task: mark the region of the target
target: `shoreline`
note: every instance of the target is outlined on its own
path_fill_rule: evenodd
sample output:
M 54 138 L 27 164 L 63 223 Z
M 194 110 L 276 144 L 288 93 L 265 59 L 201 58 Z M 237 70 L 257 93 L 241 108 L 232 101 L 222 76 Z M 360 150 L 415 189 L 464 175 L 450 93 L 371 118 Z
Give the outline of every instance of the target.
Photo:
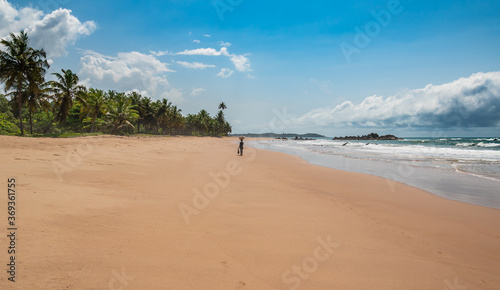
M 391 189 L 386 179 L 313 165 L 296 156 L 246 147 L 243 157 L 236 157 L 237 138 L 211 138 L 183 137 L 126 139 L 112 136 L 68 139 L 26 139 L 0 136 L 0 161 L 7 165 L 0 169 L 2 177 L 19 176 L 19 214 L 22 218 L 18 288 L 59 288 L 70 287 L 107 288 L 112 285 L 117 288 L 233 289 L 322 289 L 334 287 L 340 289 L 442 289 L 455 283 L 473 289 L 494 289 L 500 282 L 500 214 L 498 210 L 445 199 L 396 181 Z M 53 167 L 54 163 L 67 170 L 59 178 Z M 7 241 L 2 234 L 0 247 L 6 249 Z M 0 198 L 0 207 L 6 207 L 6 198 Z M 10 286 L 2 278 L 0 287 Z M 0 263 L 6 258 L 2 250 Z
M 454 167 L 453 171 L 440 168 L 429 168 L 410 165 L 412 164 L 394 164 L 385 160 L 374 160 L 338 155 L 333 155 L 303 150 L 296 148 L 274 147 L 267 145 L 257 143 L 256 147 L 261 149 L 284 153 L 299 157 L 311 164 L 344 171 L 371 175 L 381 177 L 386 179 L 393 183 L 400 182 L 423 190 L 437 196 L 442 197 L 447 199 L 490 208 L 500 209 L 500 196 L 495 196 L 494 193 L 499 184 L 499 180 L 467 172 L 462 172 Z M 476 191 L 476 194 L 469 194 Z

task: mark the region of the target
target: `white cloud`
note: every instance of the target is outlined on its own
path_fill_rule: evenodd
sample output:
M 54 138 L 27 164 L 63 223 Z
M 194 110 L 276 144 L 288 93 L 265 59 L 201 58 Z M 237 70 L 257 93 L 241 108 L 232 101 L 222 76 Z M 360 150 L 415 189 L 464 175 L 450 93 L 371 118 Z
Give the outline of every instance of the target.
M 185 50 L 181 52 L 175 53 L 178 55 L 193 55 L 216 56 L 228 56 L 231 61 L 235 67 L 237 71 L 243 72 L 247 71 L 251 71 L 251 66 L 250 61 L 245 55 L 241 55 L 231 54 L 228 52 L 227 47 L 221 47 L 221 49 L 219 50 L 212 48 L 201 48 L 190 50 Z
M 223 47 L 218 51 L 213 48 L 202 48 L 191 50 L 187 50 L 187 49 L 181 52 L 175 53 L 178 55 L 199 55 L 212 56 L 229 55 L 227 51 L 227 48 Z
M 153 98 L 158 98 L 161 93 L 170 90 L 169 94 L 173 96 L 171 99 L 177 101 L 182 100 L 182 93 L 169 87 L 169 83 L 165 74 L 173 71 L 169 69 L 167 64 L 160 61 L 154 56 L 136 52 L 118 53 L 116 57 L 105 56 L 92 51 L 86 51 L 81 59 L 81 69 L 79 73 L 80 79 L 89 86 L 94 86 L 106 89 L 114 89 L 120 91 L 130 91 L 137 90 L 144 94 Z
M 241 72 L 250 71 L 251 71 L 250 66 L 250 62 L 248 58 L 242 55 L 238 55 L 232 54 L 230 57 L 230 59 L 233 63 L 236 69 Z
M 47 15 L 41 20 L 29 26 L 27 31 L 31 38 L 33 45 L 37 47 L 41 47 L 45 49 L 49 57 L 59 57 L 66 54 L 66 49 L 68 45 L 74 45 L 75 41 L 82 36 L 87 36 L 93 33 L 97 26 L 93 21 L 89 21 L 82 23 L 75 17 L 71 14 L 71 10 L 63 9 L 60 8 Z
M 169 91 L 165 91 L 161 96 L 161 98 L 163 98 L 167 99 L 175 104 L 179 104 L 183 102 L 184 101 L 182 93 L 182 91 L 178 89 L 173 88 Z
M 201 88 L 193 88 L 192 93 L 191 91 L 190 96 L 197 96 L 202 93 L 206 91 L 205 89 Z
M 42 48 L 47 52 L 48 57 L 59 57 L 66 54 L 66 50 L 69 45 L 74 45 L 75 41 L 83 36 L 87 36 L 93 33 L 97 27 L 95 22 L 89 21 L 82 23 L 79 19 L 72 15 L 72 11 L 60 8 L 46 15 L 42 11 L 29 7 L 22 8 L 18 10 L 5 0 L 0 0 L 0 38 L 5 38 L 12 32 L 16 33 L 21 30 L 25 30 L 29 36 L 33 47 Z
M 179 64 L 187 68 L 196 69 L 200 69 L 202 70 L 208 68 L 212 68 L 216 67 L 215 65 L 211 65 L 205 64 L 199 62 L 195 62 L 191 63 L 182 61 L 177 61 L 177 64 Z
M 16 33 L 28 27 L 32 24 L 40 20 L 43 16 L 43 12 L 30 7 L 21 8 L 20 10 L 17 10 L 12 4 L 5 0 L 0 0 L 0 38 L 6 38 L 11 32 Z
M 202 35 L 206 37 L 211 37 L 211 35 L 206 34 Z
M 198 43 L 198 44 L 202 42 L 199 40 L 193 40 L 194 43 Z
M 163 51 L 157 51 L 159 52 L 150 51 L 150 54 L 157 56 L 162 56 L 172 54 L 167 50 Z
M 455 81 L 440 85 L 428 85 L 424 88 L 405 92 L 385 98 L 377 95 L 368 97 L 358 105 L 347 101 L 335 107 L 330 107 L 315 109 L 298 118 L 294 119 L 293 123 L 300 125 L 308 125 L 338 127 L 350 126 L 355 127 L 402 127 L 425 128 L 476 127 L 493 127 L 500 126 L 500 72 L 492 72 L 488 73 L 478 73 L 466 78 L 461 78 Z
M 219 44 L 220 46 L 225 47 L 230 47 L 232 44 L 228 42 L 220 41 Z
M 233 71 L 227 68 L 223 68 L 217 75 L 219 77 L 226 78 L 230 77 L 233 73 Z

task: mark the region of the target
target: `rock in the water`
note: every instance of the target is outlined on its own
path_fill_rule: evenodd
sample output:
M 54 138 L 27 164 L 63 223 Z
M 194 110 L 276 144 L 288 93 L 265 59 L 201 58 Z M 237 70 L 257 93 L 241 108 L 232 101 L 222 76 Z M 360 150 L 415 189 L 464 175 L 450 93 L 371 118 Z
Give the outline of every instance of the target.
M 336 137 L 331 140 L 403 140 L 393 135 L 388 135 L 380 136 L 376 133 L 369 133 L 371 134 L 360 136 L 354 136 Z

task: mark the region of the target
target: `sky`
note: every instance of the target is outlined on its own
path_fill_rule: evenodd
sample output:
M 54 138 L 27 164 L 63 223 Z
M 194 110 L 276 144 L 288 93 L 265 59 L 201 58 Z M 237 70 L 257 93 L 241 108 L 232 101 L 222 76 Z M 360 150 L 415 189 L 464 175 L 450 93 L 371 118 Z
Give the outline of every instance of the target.
M 316 132 L 328 136 L 359 135 L 375 132 L 405 137 L 500 136 L 500 2 L 496 0 L 444 0 L 440 1 L 412 0 L 293 1 L 201 0 L 84 1 L 70 0 L 0 0 L 0 38 L 8 38 L 9 33 L 25 30 L 30 37 L 32 46 L 46 50 L 51 66 L 49 74 L 68 68 L 78 74 L 83 85 L 105 90 L 136 91 L 153 99 L 165 98 L 180 107 L 184 115 L 204 109 L 214 115 L 220 102 L 225 102 L 228 108 L 225 113 L 235 133 L 293 132 L 298 133 Z

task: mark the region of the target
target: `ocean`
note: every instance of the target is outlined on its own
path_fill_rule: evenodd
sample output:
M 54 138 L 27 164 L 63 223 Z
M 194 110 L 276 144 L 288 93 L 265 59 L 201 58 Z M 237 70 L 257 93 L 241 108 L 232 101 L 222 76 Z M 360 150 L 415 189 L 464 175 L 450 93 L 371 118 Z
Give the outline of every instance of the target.
M 380 141 L 335 141 L 330 138 L 322 138 L 315 140 L 267 140 L 251 141 L 251 145 L 257 148 L 287 153 L 299 156 L 311 163 L 336 169 L 380 176 L 389 180 L 401 182 L 416 187 L 445 198 L 500 209 L 500 141 L 498 137 L 472 138 L 406 138 L 402 140 Z

